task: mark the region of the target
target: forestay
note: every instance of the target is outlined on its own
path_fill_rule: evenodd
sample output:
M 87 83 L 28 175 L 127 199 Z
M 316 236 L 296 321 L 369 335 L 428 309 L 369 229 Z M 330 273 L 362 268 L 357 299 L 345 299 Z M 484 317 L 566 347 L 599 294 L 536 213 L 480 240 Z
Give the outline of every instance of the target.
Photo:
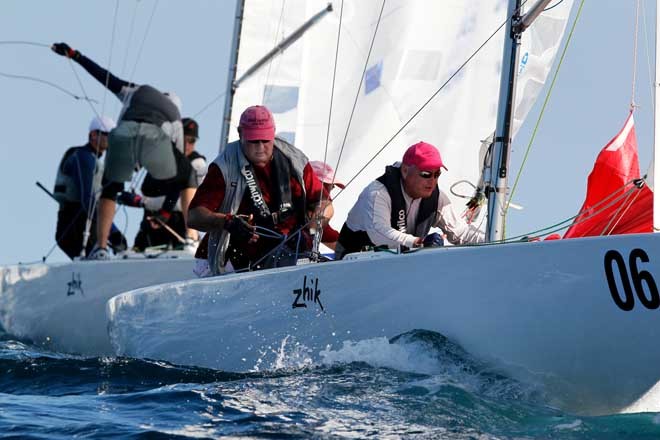
M 327 141 L 327 162 L 337 169 L 337 177 L 349 181 L 506 20 L 506 1 L 472 0 L 467 8 L 463 0 L 428 1 L 418 0 L 391 0 L 386 2 L 380 20 L 381 0 L 343 0 L 333 2 L 333 9 L 282 54 L 276 57 L 238 87 L 234 99 L 229 140 L 237 139 L 236 128 L 241 111 L 251 104 L 264 103 L 274 112 L 279 135 L 292 141 L 312 159 L 323 160 Z M 495 126 L 504 31 L 500 30 L 466 66 L 351 184 L 347 193 L 336 198 L 334 223 L 339 228 L 361 189 L 383 172 L 384 166 L 399 160 L 407 146 L 422 139 L 438 146 L 449 169 L 440 181 L 444 189 L 463 179 L 477 185 L 482 167 L 480 156 L 481 141 L 489 137 Z M 237 79 L 258 60 L 312 16 L 328 6 L 324 0 L 246 0 L 237 68 Z M 525 34 L 522 42 L 514 133 L 527 115 L 542 88 L 558 49 L 573 1 L 552 3 Z M 340 13 L 341 26 L 332 111 L 328 128 Z M 464 195 L 471 195 L 472 189 L 468 184 L 455 188 Z M 454 198 L 460 212 L 466 200 Z M 370 46 L 376 32 L 373 48 L 367 61 Z M 366 62 L 366 73 L 361 81 Z

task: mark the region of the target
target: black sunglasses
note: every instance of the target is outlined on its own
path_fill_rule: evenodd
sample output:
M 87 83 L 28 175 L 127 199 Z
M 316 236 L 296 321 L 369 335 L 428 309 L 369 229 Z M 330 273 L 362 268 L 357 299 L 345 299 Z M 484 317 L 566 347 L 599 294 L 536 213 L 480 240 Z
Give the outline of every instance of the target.
M 432 177 L 436 179 L 438 179 L 439 178 L 441 174 L 441 170 L 438 170 L 434 172 L 426 171 L 419 171 L 419 173 L 418 173 L 421 178 L 428 179 Z
M 186 136 L 185 139 L 185 141 L 192 144 L 196 143 L 197 139 L 196 137 L 192 136 Z

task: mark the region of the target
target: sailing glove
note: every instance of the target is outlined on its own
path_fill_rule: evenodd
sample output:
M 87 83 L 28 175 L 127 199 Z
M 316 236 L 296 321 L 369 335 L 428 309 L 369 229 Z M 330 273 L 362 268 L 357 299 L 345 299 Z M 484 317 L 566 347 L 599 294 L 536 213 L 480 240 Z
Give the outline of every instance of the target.
M 254 226 L 252 226 L 246 221 L 245 216 L 238 215 L 226 214 L 224 224 L 224 229 L 231 233 L 233 238 L 242 241 L 246 241 L 251 240 L 255 232 Z
M 431 233 L 426 236 L 423 241 L 423 247 L 441 247 L 444 245 L 444 241 L 442 236 L 440 234 L 436 233 Z
M 117 199 L 117 203 L 128 206 L 133 207 L 143 207 L 144 205 L 142 197 L 134 192 L 123 191 L 118 194 Z
M 77 59 L 81 53 L 76 50 L 72 49 L 70 46 L 65 43 L 61 42 L 62 43 L 55 43 L 50 47 L 54 52 L 60 55 L 73 59 Z

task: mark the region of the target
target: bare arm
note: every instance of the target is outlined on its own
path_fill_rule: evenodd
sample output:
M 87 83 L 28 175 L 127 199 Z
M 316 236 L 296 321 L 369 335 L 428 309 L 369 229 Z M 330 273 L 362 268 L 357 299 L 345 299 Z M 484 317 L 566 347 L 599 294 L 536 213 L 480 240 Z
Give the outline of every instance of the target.
M 180 200 L 182 213 L 184 217 L 184 221 L 187 225 L 187 221 L 189 206 L 195 192 L 195 188 L 186 188 L 180 192 Z M 187 228 L 186 233 L 186 237 L 196 240 L 198 239 L 198 234 L 196 230 L 191 228 Z
M 198 206 L 188 211 L 187 226 L 194 229 L 204 232 L 209 232 L 213 230 L 223 229 L 225 222 L 225 214 L 214 212 L 203 206 Z

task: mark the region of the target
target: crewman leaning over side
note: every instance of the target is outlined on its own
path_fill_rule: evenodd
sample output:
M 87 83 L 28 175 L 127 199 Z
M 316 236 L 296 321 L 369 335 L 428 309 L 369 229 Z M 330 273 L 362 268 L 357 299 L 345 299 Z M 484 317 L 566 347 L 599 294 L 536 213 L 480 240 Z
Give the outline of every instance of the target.
M 379 246 L 395 249 L 400 247 L 404 249 L 443 245 L 442 237 L 435 233 L 429 234 L 431 227 L 439 227 L 444 233 L 448 241 L 453 244 L 477 243 L 484 241 L 484 233 L 472 225 L 466 223 L 454 210 L 449 198 L 438 186 L 438 180 L 445 166 L 437 147 L 425 142 L 419 142 L 409 147 L 405 153 L 401 163 L 386 167 L 385 173 L 365 188 L 359 196 L 358 200 L 349 213 L 340 233 L 336 250 L 337 259 L 349 253 Z
M 275 136 L 275 122 L 270 111 L 265 106 L 251 106 L 242 113 L 238 129 L 239 140 L 228 144 L 220 154 L 209 166 L 208 172 L 191 203 L 188 222 L 188 226 L 208 233 L 199 248 L 196 257 L 206 259 L 207 268 L 195 270 L 200 275 L 212 274 L 217 275 L 233 270 L 250 270 L 284 266 L 295 264 L 297 256 L 310 248 L 312 243 L 306 226 L 311 215 L 321 215 L 327 219 L 332 212 L 327 193 L 322 196 L 325 202 L 320 203 L 323 186 L 312 170 L 307 158 L 299 149 Z M 290 236 L 299 230 L 303 233 L 282 245 L 284 236 Z M 274 238 L 271 233 L 261 235 L 259 231 L 272 231 L 280 236 Z
M 183 154 L 183 130 L 180 113 L 181 101 L 174 93 L 162 92 L 150 85 L 139 85 L 120 79 L 65 43 L 56 43 L 51 46 L 53 51 L 76 62 L 98 81 L 111 91 L 123 104 L 117 127 L 111 131 L 110 135 L 103 179 L 103 187 L 99 204 L 97 235 L 97 244 L 89 255 L 89 259 L 108 259 L 107 238 L 115 211 L 117 194 L 124 190 L 124 183 L 131 179 L 136 166 L 144 166 L 159 183 L 167 197 L 159 216 L 167 219 L 179 196 L 188 202 L 193 194 L 187 190 L 187 183 L 190 173 L 190 164 Z
M 150 247 L 163 246 L 170 248 L 182 248 L 195 252 L 199 241 L 199 236 L 197 230 L 186 227 L 185 218 L 189 207 L 185 204 L 186 200 L 179 198 L 171 213 L 170 217 L 162 220 L 158 218 L 158 214 L 163 208 L 166 198 L 163 189 L 150 173 L 147 173 L 141 186 L 141 196 L 133 192 L 122 192 L 117 199 L 118 203 L 128 206 L 144 208 L 144 216 L 134 242 L 133 249 L 140 252 Z M 184 154 L 191 166 L 191 172 L 187 184 L 188 191 L 192 193 L 190 199 L 203 180 L 207 170 L 206 158 L 194 149 L 199 137 L 199 125 L 193 118 L 183 118 L 182 122 L 184 129 Z

